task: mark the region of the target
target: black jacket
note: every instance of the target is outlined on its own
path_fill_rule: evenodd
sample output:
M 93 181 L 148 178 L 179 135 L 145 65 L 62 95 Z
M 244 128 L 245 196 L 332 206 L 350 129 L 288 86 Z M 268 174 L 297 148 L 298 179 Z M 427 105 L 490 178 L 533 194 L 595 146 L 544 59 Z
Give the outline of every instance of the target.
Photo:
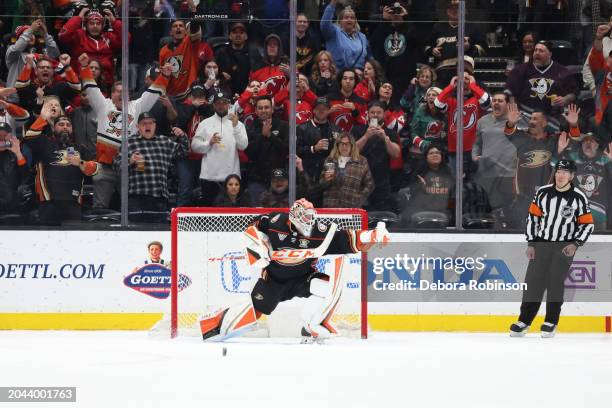
M 304 169 L 313 180 L 318 180 L 324 162 L 333 148 L 335 141 L 341 132 L 340 128 L 328 122 L 324 124 L 316 124 L 312 119 L 297 127 L 296 135 L 297 141 L 296 152 L 298 157 L 302 158 Z M 314 151 L 314 145 L 321 139 L 329 139 L 329 146 L 328 150 L 324 150 L 317 152 Z
M 253 59 L 247 45 L 242 50 L 236 50 L 229 46 L 222 48 L 216 53 L 215 57 L 219 65 L 220 71 L 228 73 L 231 77 L 231 83 L 232 93 L 237 94 L 241 94 L 247 87 Z
M 249 174 L 249 181 L 255 181 L 269 184 L 272 170 L 278 168 L 286 168 L 288 161 L 288 123 L 274 117 L 272 118 L 272 128 L 270 137 L 264 137 L 262 134 L 262 123 L 257 117 L 251 125 L 247 127 L 248 142 L 249 142 L 246 152 L 252 165 Z

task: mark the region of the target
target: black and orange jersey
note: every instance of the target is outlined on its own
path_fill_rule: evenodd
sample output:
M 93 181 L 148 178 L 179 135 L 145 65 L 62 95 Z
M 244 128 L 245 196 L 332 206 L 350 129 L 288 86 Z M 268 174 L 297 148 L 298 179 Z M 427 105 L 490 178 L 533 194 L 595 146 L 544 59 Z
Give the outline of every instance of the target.
M 272 251 L 287 249 L 302 249 L 315 248 L 321 245 L 327 234 L 329 228 L 326 224 L 316 221 L 310 237 L 302 235 L 291 223 L 287 213 L 274 212 L 269 214 L 259 216 L 254 223 L 255 227 L 261 232 L 267 235 L 270 242 Z M 318 259 L 300 259 L 295 261 L 271 261 L 266 269 L 269 276 L 278 281 L 285 281 L 312 273 Z M 358 231 L 352 230 L 337 230 L 325 254 L 330 255 L 338 255 L 358 252 Z
M 92 176 L 97 172 L 97 164 L 94 160 L 95 154 L 83 146 L 79 146 L 72 144 L 65 145 L 61 143 L 49 132 L 47 121 L 39 117 L 26 133 L 24 140 L 31 149 L 36 169 L 36 190 L 39 201 L 60 200 L 81 202 L 84 175 Z M 68 156 L 72 150 L 79 153 L 83 162 L 80 167 L 68 163 Z

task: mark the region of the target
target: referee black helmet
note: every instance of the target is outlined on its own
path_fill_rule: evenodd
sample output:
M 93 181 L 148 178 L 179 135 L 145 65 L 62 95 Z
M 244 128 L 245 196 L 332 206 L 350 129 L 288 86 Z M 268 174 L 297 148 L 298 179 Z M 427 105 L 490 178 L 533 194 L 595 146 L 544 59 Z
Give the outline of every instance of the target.
M 555 167 L 555 171 L 558 170 L 562 169 L 563 170 L 567 170 L 571 172 L 576 172 L 577 168 L 577 167 L 574 161 L 570 160 L 563 159 L 558 161 Z

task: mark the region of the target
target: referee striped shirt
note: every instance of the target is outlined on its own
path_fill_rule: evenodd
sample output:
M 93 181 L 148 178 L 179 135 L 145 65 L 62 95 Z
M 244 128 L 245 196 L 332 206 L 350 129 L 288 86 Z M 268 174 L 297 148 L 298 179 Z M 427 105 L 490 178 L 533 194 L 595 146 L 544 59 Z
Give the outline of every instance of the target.
M 528 242 L 544 241 L 553 242 L 574 242 L 578 245 L 582 245 L 586 241 L 594 229 L 593 218 L 586 195 L 580 190 L 572 185 L 570 189 L 562 192 L 557 190 L 554 183 L 540 187 L 537 191 L 534 199 L 530 206 L 527 222 L 526 235 Z

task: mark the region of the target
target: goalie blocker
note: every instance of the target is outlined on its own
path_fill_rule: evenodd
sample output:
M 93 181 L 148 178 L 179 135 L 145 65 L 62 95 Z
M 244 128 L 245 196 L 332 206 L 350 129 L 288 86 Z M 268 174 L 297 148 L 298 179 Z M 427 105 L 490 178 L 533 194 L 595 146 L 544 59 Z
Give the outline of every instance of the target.
M 254 273 L 261 275 L 251 292 L 251 302 L 221 309 L 200 319 L 200 327 L 204 340 L 221 341 L 241 334 L 255 327 L 258 319 L 262 314 L 269 315 L 273 313 L 279 303 L 297 297 L 308 298 L 302 310 L 301 316 L 303 323 L 302 336 L 315 338 L 326 338 L 337 332 L 330 322 L 342 293 L 342 270 L 343 258 L 338 258 L 332 276 L 322 273 L 316 269 L 317 257 L 325 255 L 340 255 L 367 250 L 376 244 L 385 245 L 390 239 L 384 223 L 379 223 L 375 230 L 347 230 L 337 231 L 333 225 L 330 227 L 314 220 L 315 211 L 311 203 L 303 199 L 296 201 L 288 213 L 273 213 L 261 216 L 245 231 L 247 260 Z

